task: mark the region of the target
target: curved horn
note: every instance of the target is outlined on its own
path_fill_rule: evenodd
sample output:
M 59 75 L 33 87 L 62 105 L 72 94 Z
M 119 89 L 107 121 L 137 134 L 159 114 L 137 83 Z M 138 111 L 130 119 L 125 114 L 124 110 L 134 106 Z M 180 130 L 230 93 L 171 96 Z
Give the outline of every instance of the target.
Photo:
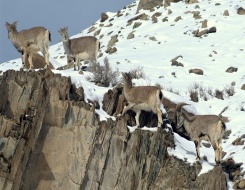
M 177 104 L 176 107 L 176 111 L 180 111 L 181 108 L 186 105 L 191 105 L 184 102 L 181 102 Z
M 176 108 L 171 108 L 166 112 L 171 113 L 175 113 L 176 112 Z

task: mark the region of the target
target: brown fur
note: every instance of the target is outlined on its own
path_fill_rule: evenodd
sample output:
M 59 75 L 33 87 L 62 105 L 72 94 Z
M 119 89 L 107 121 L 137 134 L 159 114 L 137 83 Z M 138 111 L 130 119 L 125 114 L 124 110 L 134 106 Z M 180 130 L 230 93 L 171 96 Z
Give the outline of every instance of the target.
M 128 105 L 124 107 L 122 114 L 123 115 L 130 109 L 137 113 L 136 114 L 135 118 L 137 127 L 139 127 L 139 118 L 141 111 L 141 110 L 150 111 L 157 114 L 158 118 L 158 127 L 161 127 L 162 123 L 163 123 L 162 118 L 162 113 L 160 108 L 161 106 L 161 101 L 163 97 L 162 93 L 160 89 L 154 86 L 139 86 L 133 87 L 132 84 L 132 79 L 130 73 L 122 73 L 124 80 L 124 87 L 123 89 L 124 95 L 127 101 L 128 101 Z
M 68 28 L 66 27 L 59 29 L 59 33 L 61 34 L 64 48 L 65 50 L 65 52 L 69 58 L 68 57 L 68 61 L 73 60 L 74 62 L 74 69 L 75 71 L 77 66 L 79 71 L 80 68 L 80 60 L 98 61 L 97 60 L 97 54 L 99 50 L 100 46 L 100 43 L 98 39 L 93 36 L 79 37 L 80 38 L 69 39 L 68 32 Z
M 225 129 L 225 125 L 221 119 L 216 115 L 201 115 L 189 116 L 188 113 L 181 107 L 189 104 L 182 103 L 180 103 L 176 106 L 177 124 L 179 128 L 183 124 L 192 141 L 194 141 L 196 148 L 197 156 L 197 160 L 201 159 L 200 158 L 200 149 L 199 151 L 201 141 L 204 139 L 210 141 L 211 144 L 215 151 L 215 160 L 217 164 L 219 164 L 222 158 L 222 139 Z
M 22 53 L 22 59 L 23 67 L 27 62 L 27 58 L 30 65 L 29 69 L 33 69 L 33 62 L 32 58 L 33 54 L 38 52 L 40 50 L 45 57 L 46 67 L 50 66 L 49 65 L 49 54 L 48 50 L 51 38 L 51 34 L 50 33 L 46 28 L 42 27 L 36 27 L 25 30 L 23 30 L 19 32 L 17 30 L 17 22 L 12 23 L 14 24 L 9 24 L 7 21 L 5 25 L 8 31 L 8 36 L 17 50 Z

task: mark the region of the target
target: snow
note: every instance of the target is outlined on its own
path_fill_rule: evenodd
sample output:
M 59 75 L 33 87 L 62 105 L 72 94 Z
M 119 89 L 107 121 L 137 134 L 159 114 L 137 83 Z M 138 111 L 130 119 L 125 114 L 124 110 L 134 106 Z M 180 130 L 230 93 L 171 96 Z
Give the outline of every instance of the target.
M 223 150 L 227 153 L 223 159 L 233 158 L 236 163 L 242 163 L 242 172 L 245 172 L 245 152 L 244 145 L 233 146 L 232 142 L 245 133 L 245 112 L 240 110 L 245 109 L 244 91 L 240 89 L 245 82 L 245 69 L 244 65 L 245 55 L 245 33 L 244 16 L 237 15 L 236 11 L 237 7 L 245 7 L 245 1 L 199 0 L 199 4 L 172 3 L 170 7 L 165 8 L 161 7 L 152 12 L 142 10 L 139 14 L 144 13 L 148 15 L 149 21 L 137 20 L 128 26 L 128 20 L 136 16 L 135 14 L 137 6 L 124 9 L 120 12 L 124 15 L 118 18 L 117 13 L 108 13 L 109 19 L 104 22 L 104 27 L 100 26 L 100 19 L 92 25 L 97 28 L 94 32 L 89 33 L 89 27 L 71 38 L 82 36 L 93 35 L 97 30 L 101 29 L 100 35 L 96 36 L 100 39 L 103 56 L 97 59 L 101 64 L 106 56 L 112 68 L 124 72 L 141 67 L 146 76 L 145 79 L 134 80 L 135 85 L 151 85 L 160 84 L 163 88 L 162 92 L 166 98 L 170 99 L 173 103 L 185 102 L 190 105 L 184 107 L 189 111 L 195 114 L 219 114 L 228 105 L 228 109 L 222 114 L 230 119 L 226 125 L 228 130 L 232 130 L 229 138 L 223 141 Z M 77 87 L 82 86 L 85 92 L 85 99 L 96 100 L 102 105 L 103 94 L 107 92 L 109 88 L 99 87 L 85 79 L 92 73 L 86 72 L 82 75 L 72 69 L 67 70 L 53 70 L 54 73 L 59 73 L 65 76 L 70 76 L 72 81 Z M 169 153 L 194 165 L 196 156 L 194 143 L 174 134 L 176 149 L 168 149 Z M 66 58 L 61 41 L 55 45 L 51 46 L 49 50 L 50 54 L 50 60 L 56 68 L 66 65 Z M 209 149 L 202 146 L 200 152 L 202 157 L 207 155 L 207 161 L 201 159 L 202 169 L 199 175 L 207 172 L 214 167 L 214 152 L 211 146 Z M 208 100 L 199 97 L 199 103 L 191 102 L 189 95 L 189 89 L 196 85 L 205 89 L 210 89 L 212 95 L 207 94 Z M 200 22 L 207 19 L 208 23 L 208 28 L 215 26 L 218 32 L 209 34 L 200 38 L 194 37 L 192 32 L 197 29 L 202 30 Z M 13 69 L 18 70 L 21 65 L 21 60 L 17 59 L 0 64 L 0 71 L 5 71 L 9 69 Z M 112 36 L 118 35 L 118 41 L 115 45 L 118 51 L 112 55 L 105 53 L 107 45 Z M 233 82 L 235 94 L 231 97 L 224 91 L 224 100 L 217 99 L 213 94 L 218 90 L 222 91 L 227 87 L 231 87 Z M 171 60 L 180 54 L 183 58 L 177 60 L 185 65 L 183 67 L 171 66 Z M 100 116 L 101 121 L 110 118 L 115 119 L 101 109 L 96 111 Z M 189 74 L 189 69 L 198 68 L 204 70 L 204 75 Z M 151 20 L 151 16 L 156 12 L 163 13 L 158 17 L 158 22 L 154 24 Z M 237 67 L 238 71 L 234 73 L 227 73 L 226 70 L 229 66 Z M 193 18 L 192 11 L 200 11 L 201 19 L 197 19 Z M 132 29 L 135 22 L 142 22 L 142 25 L 137 28 Z M 128 34 L 134 31 L 135 38 L 131 39 L 127 39 Z M 157 128 L 149 129 L 145 127 L 140 130 L 152 130 L 152 132 L 157 132 Z M 222 16 L 225 10 L 229 11 L 230 16 Z M 180 15 L 182 19 L 177 22 L 173 21 Z M 164 17 L 168 17 L 168 22 L 161 22 Z M 136 128 L 128 126 L 131 133 Z M 232 189 L 232 182 L 229 181 L 229 189 Z M 157 41 L 153 41 L 148 38 L 155 37 Z M 168 9 L 172 10 L 172 14 L 168 14 Z M 107 27 L 111 22 L 114 25 Z M 137 5 L 138 1 L 132 3 Z M 200 8 L 195 8 L 197 4 Z M 172 92 L 178 92 L 178 95 Z

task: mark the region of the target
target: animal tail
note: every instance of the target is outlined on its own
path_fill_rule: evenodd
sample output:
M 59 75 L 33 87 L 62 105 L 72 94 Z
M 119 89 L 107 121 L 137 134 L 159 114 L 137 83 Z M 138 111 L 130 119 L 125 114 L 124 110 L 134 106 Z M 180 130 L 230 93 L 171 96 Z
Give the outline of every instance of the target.
M 51 32 L 49 32 L 49 40 L 51 43 Z
M 223 130 L 225 131 L 226 130 L 226 126 L 224 122 L 223 121 L 221 122 Z
M 220 118 L 221 118 L 223 113 L 228 109 L 228 106 L 226 106 L 220 113 L 218 116 Z
M 161 90 L 159 88 L 159 99 L 162 100 L 163 98 L 163 94 Z
M 101 42 L 99 42 L 98 45 L 98 51 L 101 47 Z

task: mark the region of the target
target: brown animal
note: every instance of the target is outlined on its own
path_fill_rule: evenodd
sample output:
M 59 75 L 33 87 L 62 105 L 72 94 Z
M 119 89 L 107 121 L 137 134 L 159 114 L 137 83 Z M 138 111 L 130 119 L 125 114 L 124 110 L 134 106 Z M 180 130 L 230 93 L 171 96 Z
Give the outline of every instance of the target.
M 132 82 L 131 74 L 129 73 L 122 73 L 124 81 L 124 85 L 123 90 L 126 101 L 127 99 L 128 105 L 124 107 L 122 114 L 123 115 L 130 109 L 136 112 L 135 121 L 136 119 L 136 126 L 139 127 L 139 117 L 142 109 L 143 110 L 148 111 L 152 111 L 153 113 L 157 114 L 158 118 L 158 127 L 162 127 L 161 126 L 163 122 L 162 117 L 161 105 L 161 101 L 163 97 L 163 95 L 161 91 L 158 87 L 152 86 L 137 86 L 133 87 Z
M 66 55 L 67 53 L 68 60 L 72 58 L 74 62 L 74 70 L 76 70 L 78 66 L 78 70 L 80 70 L 80 61 L 82 60 L 97 61 L 97 55 L 100 47 L 100 43 L 98 39 L 96 37 L 92 36 L 88 36 L 71 39 L 69 39 L 68 32 L 68 27 L 64 27 L 59 30 L 60 35 L 61 33 L 63 44 L 63 46 L 65 50 Z
M 201 160 L 200 159 L 200 144 L 203 139 L 210 141 L 211 144 L 215 151 L 215 158 L 216 164 L 220 164 L 220 162 L 222 158 L 222 138 L 226 127 L 224 123 L 221 119 L 221 115 L 227 108 L 227 107 L 223 109 L 219 116 L 215 115 L 201 115 L 189 116 L 187 112 L 183 109 L 183 106 L 188 105 L 190 105 L 182 102 L 176 105 L 176 109 L 172 109 L 168 111 L 171 112 L 175 112 L 176 116 L 176 119 L 177 127 L 179 127 L 183 125 L 190 137 L 192 141 L 194 141 L 196 147 L 197 161 Z
M 26 58 L 28 58 L 28 61 L 30 65 L 29 69 L 33 69 L 33 63 L 32 59 L 33 53 L 38 53 L 36 52 L 41 51 L 45 58 L 46 63 L 45 67 L 46 69 L 49 65 L 49 54 L 48 50 L 50 43 L 51 39 L 51 35 L 49 31 L 46 28 L 42 27 L 35 27 L 25 30 L 23 30 L 19 32 L 17 30 L 17 22 L 16 20 L 13 24 L 9 24 L 7 21 L 5 25 L 8 31 L 8 37 L 12 42 L 16 49 L 22 54 L 21 59 L 22 57 L 22 67 L 24 67 L 26 63 Z

